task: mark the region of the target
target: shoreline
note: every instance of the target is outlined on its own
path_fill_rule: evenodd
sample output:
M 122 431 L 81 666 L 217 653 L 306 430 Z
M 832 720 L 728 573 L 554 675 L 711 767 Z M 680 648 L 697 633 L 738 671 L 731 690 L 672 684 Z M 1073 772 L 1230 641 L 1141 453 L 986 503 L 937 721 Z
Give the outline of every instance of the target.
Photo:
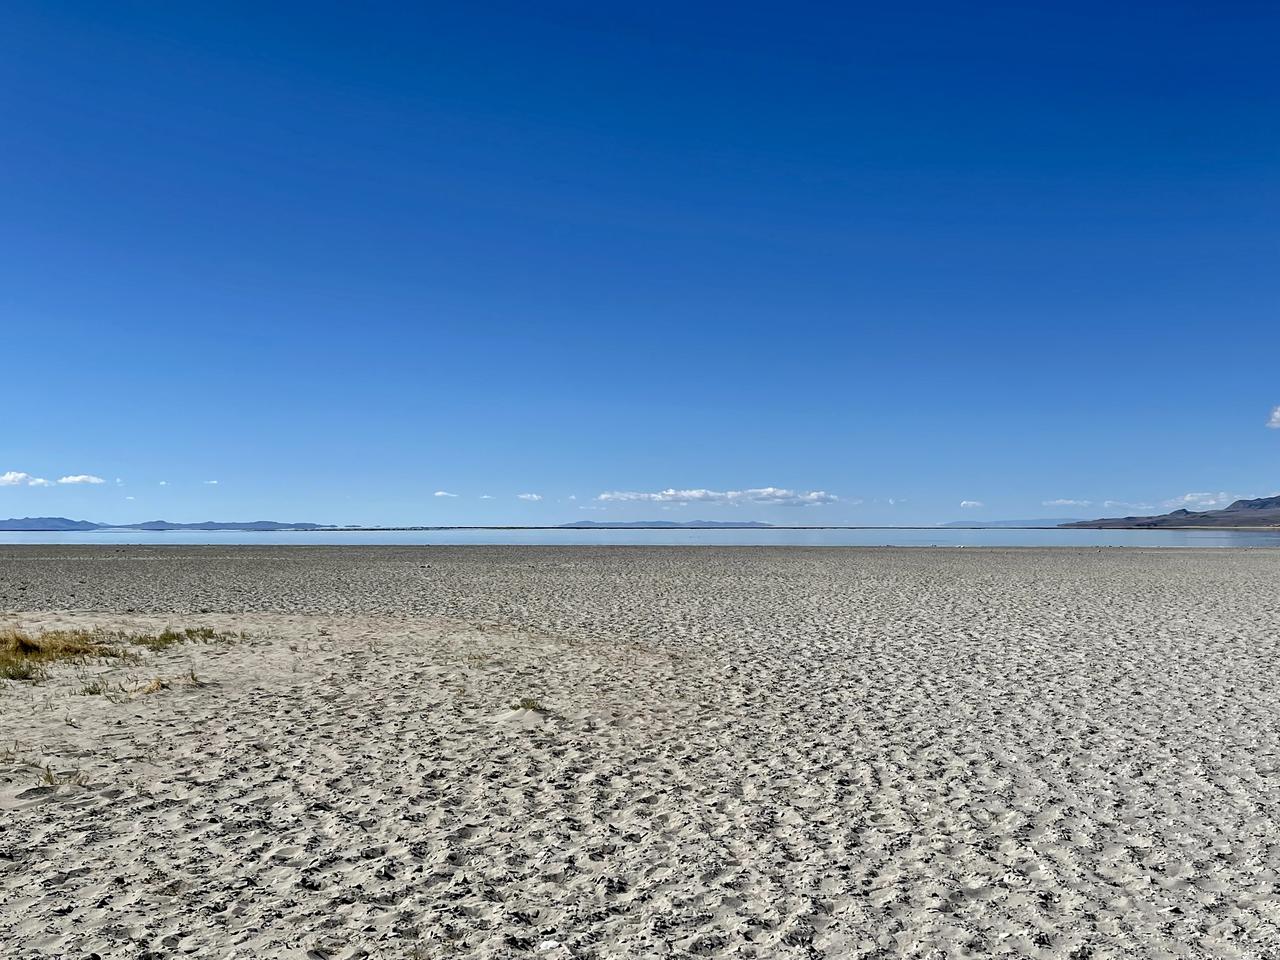
M 717 533 L 788 531 L 933 531 L 953 533 L 972 531 L 1019 531 L 1066 532 L 1082 530 L 1118 530 L 1152 532 L 1201 531 L 1280 532 L 1280 525 L 1139 525 L 1081 524 L 1052 527 L 1037 526 L 855 525 L 771 525 L 764 526 L 673 527 L 669 526 L 607 526 L 585 527 L 557 525 L 503 525 L 399 526 L 278 528 L 259 530 L 232 528 L 151 529 L 143 527 L 105 527 L 85 530 L 50 528 L 0 528 L 0 533 L 63 534 L 109 534 L 144 533 L 150 535 L 216 533 L 267 534 L 316 534 L 404 532 L 495 531 L 562 531 L 568 533 L 602 533 L 635 531 Z

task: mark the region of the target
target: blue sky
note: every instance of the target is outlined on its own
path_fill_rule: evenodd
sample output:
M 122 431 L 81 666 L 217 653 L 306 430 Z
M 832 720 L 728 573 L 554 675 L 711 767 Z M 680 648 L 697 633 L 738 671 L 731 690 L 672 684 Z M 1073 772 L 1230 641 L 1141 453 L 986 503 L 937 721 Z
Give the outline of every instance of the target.
M 18 3 L 7 5 L 0 44 L 3 198 L 0 241 L 0 327 L 6 399 L 0 432 L 0 515 L 62 515 L 108 521 L 266 518 L 361 523 L 524 523 L 673 517 L 874 524 L 1126 513 L 1280 490 L 1280 430 L 1266 427 L 1280 396 L 1273 346 L 1280 289 L 1280 77 L 1273 60 L 1280 13 L 1270 4 L 419 4 Z

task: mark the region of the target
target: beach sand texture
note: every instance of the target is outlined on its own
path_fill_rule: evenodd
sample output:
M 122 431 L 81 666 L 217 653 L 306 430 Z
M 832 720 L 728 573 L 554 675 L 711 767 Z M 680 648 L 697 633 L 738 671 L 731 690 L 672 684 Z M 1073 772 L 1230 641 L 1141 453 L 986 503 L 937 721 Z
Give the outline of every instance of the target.
M 3 957 L 529 957 L 533 958 L 796 957 L 1278 958 L 1280 953 L 1280 551 L 1029 549 L 0 547 L 0 626 L 148 629 L 202 625 L 249 634 L 242 642 L 181 644 L 132 662 L 57 668 L 43 684 L 0 681 L 0 950 Z M 112 685 L 110 695 L 80 692 L 96 679 Z

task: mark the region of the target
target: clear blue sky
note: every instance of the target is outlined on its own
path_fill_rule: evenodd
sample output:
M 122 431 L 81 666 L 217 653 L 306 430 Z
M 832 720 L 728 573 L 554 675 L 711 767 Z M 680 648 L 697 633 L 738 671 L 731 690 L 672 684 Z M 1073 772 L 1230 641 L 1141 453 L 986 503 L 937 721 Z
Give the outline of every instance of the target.
M 1266 427 L 1280 394 L 1276 355 L 1280 236 L 1280 9 L 1273 4 L 432 4 L 38 3 L 8 3 L 0 36 L 3 208 L 0 224 L 0 330 L 5 386 L 0 431 L 0 515 L 62 515 L 100 520 L 276 519 L 374 523 L 526 522 L 687 517 L 785 522 L 897 523 L 1128 513 L 1114 502 L 1164 507 L 1188 495 L 1264 495 L 1280 489 L 1280 430 Z

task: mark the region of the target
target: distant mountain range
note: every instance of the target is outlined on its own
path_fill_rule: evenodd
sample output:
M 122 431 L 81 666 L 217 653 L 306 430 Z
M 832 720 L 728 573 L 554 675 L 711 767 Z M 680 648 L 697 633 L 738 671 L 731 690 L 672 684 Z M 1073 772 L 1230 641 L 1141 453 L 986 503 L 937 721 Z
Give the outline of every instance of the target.
M 1097 529 L 1134 529 L 1196 527 L 1280 527 L 1280 495 L 1248 500 L 1238 500 L 1223 509 L 1207 511 L 1194 511 L 1179 509 L 1165 514 L 1150 516 L 1134 516 L 1070 522 L 1061 525 L 1065 527 Z
M 1069 525 L 1079 522 L 1076 518 L 1057 518 L 1050 519 L 1008 520 L 988 521 L 970 520 L 954 521 L 941 524 L 944 528 L 1052 528 Z
M 772 524 L 753 521 L 708 521 L 700 520 L 680 522 L 672 521 L 641 521 L 627 522 L 582 520 L 559 525 L 559 529 L 617 529 L 640 528 L 685 529 L 729 528 L 742 529 L 769 528 Z
M 29 517 L 27 518 L 12 518 L 5 520 L 0 520 L 0 531 L 71 531 L 100 529 L 103 525 L 86 521 L 80 521 L 57 517 Z
M 113 529 L 132 529 L 162 531 L 166 530 L 231 531 L 272 531 L 337 529 L 335 526 L 304 522 L 279 522 L 271 521 L 227 522 L 209 521 L 190 523 L 176 523 L 160 520 L 135 524 L 119 525 L 111 525 Z
M 1071 518 L 987 521 L 965 520 L 941 524 L 941 528 L 1022 528 L 1129 529 L 1206 527 L 1280 527 L 1280 496 L 1239 500 L 1222 509 L 1207 511 L 1176 510 L 1162 515 L 1082 520 Z M 359 527 L 301 522 L 258 521 L 240 522 L 209 521 L 182 523 L 160 520 L 123 524 L 109 524 L 58 517 L 27 517 L 0 520 L 0 532 L 66 532 L 104 530 L 174 531 L 230 531 L 253 532 L 402 529 L 456 529 L 448 527 Z M 581 520 L 559 525 L 557 529 L 752 529 L 772 528 L 772 524 L 756 521 L 601 521 Z
M 179 523 L 161 520 L 124 524 L 108 524 L 57 517 L 30 517 L 0 520 L 0 531 L 12 532 L 17 531 L 42 532 L 111 530 L 170 531 L 247 531 L 256 532 L 379 529 L 427 530 L 438 529 L 473 529 L 444 527 L 344 527 L 306 522 L 285 522 L 269 521 L 231 522 L 209 521 L 190 523 Z M 730 522 L 696 520 L 684 522 L 664 521 L 611 522 L 581 521 L 560 525 L 563 529 L 615 529 L 638 528 L 683 529 L 731 528 L 769 528 L 771 524 L 753 521 Z
M 160 520 L 131 524 L 107 524 L 56 517 L 29 517 L 0 520 L 0 531 L 87 531 L 105 529 L 164 531 L 168 530 L 231 531 L 274 531 L 339 529 L 333 526 L 311 523 L 295 523 L 268 521 L 236 522 L 207 521 L 194 523 L 178 523 Z

